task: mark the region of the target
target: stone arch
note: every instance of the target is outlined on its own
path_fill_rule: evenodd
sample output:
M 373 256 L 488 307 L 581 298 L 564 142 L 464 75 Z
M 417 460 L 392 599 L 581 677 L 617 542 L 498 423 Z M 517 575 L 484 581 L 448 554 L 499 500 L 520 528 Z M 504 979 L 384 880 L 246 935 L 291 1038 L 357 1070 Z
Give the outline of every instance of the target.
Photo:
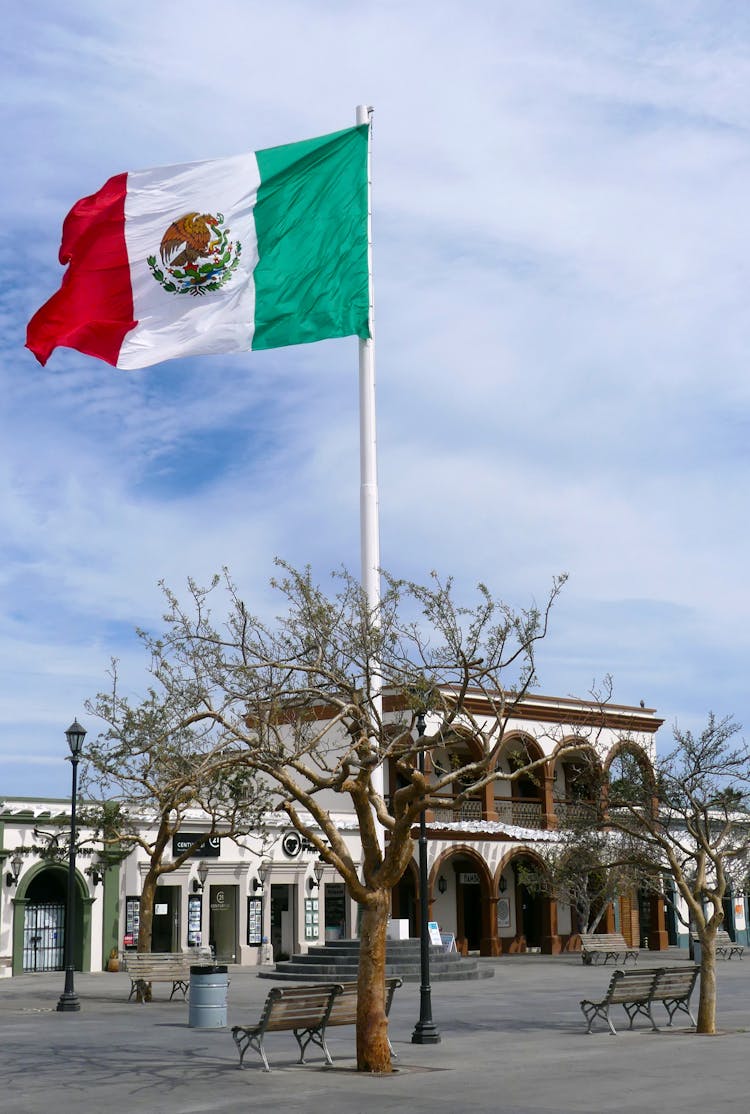
M 477 950 L 483 955 L 497 954 L 491 950 L 492 927 L 495 908 L 492 874 L 485 859 L 474 846 L 457 842 L 440 853 L 433 864 L 428 877 L 429 904 L 431 920 L 435 909 L 447 915 L 447 931 L 455 932 L 457 949 L 465 954 Z M 442 876 L 447 884 L 446 893 L 441 894 L 438 884 Z M 477 875 L 478 882 L 466 879 L 461 875 Z
M 68 866 L 59 862 L 42 860 L 33 865 L 21 875 L 13 900 L 12 961 L 13 975 L 24 973 L 24 930 L 27 909 L 36 904 L 41 904 L 46 894 L 58 900 L 66 901 L 68 878 Z M 88 884 L 77 868 L 74 877 L 74 967 L 78 970 L 91 970 L 91 909 L 94 899 L 90 896 Z M 45 880 L 49 882 L 49 886 L 44 886 Z
M 615 811 L 618 805 L 651 808 L 655 813 L 658 808 L 654 770 L 649 755 L 637 741 L 626 737 L 619 740 L 606 755 L 603 765 L 603 788 L 605 809 Z M 631 946 L 647 947 L 651 950 L 664 950 L 669 944 L 669 934 L 667 928 L 665 904 L 661 893 L 650 890 L 634 890 L 620 895 L 612 919 L 617 919 L 617 925 Z
M 546 954 L 557 954 L 563 949 L 557 928 L 557 905 L 553 898 L 543 894 L 533 894 L 517 876 L 515 865 L 523 860 L 531 861 L 536 867 L 547 873 L 547 868 L 542 858 L 531 848 L 518 846 L 502 857 L 495 872 L 494 884 L 498 905 L 498 941 L 502 952 L 514 953 L 537 949 Z
M 569 813 L 573 814 L 577 801 L 590 809 L 593 804 L 600 806 L 604 777 L 601 758 L 590 742 L 577 736 L 571 736 L 561 741 L 555 749 L 550 762 L 552 806 L 557 820 L 562 823 Z
M 443 773 L 450 772 L 450 765 L 457 760 L 460 765 L 473 761 L 481 760 L 485 753 L 482 741 L 468 728 L 462 725 L 454 725 L 449 732 L 441 737 L 431 756 L 434 767 L 440 766 Z M 455 811 L 452 819 L 463 820 L 475 820 L 494 819 L 493 800 L 493 783 L 488 784 L 470 794 Z M 445 790 L 446 796 L 456 797 L 464 788 L 463 779 L 458 777 L 453 780 L 452 794 Z
M 548 797 L 551 780 L 549 770 L 549 763 L 545 761 L 531 773 L 522 775 L 509 782 L 500 778 L 493 783 L 493 802 L 496 818 L 504 822 L 528 828 L 542 828 L 547 826 L 547 818 L 550 810 Z M 545 759 L 544 751 L 538 741 L 530 735 L 520 731 L 514 731 L 506 737 L 496 759 L 495 768 L 510 773 L 518 766 L 520 759 L 513 760 L 516 754 L 525 761 L 534 762 Z
M 653 766 L 648 755 L 642 746 L 632 739 L 625 738 L 620 740 L 610 749 L 603 762 L 603 772 L 608 784 L 611 779 L 611 773 L 613 765 L 616 761 L 625 757 L 631 758 L 641 774 L 643 788 L 653 795 L 655 788 L 655 778 Z

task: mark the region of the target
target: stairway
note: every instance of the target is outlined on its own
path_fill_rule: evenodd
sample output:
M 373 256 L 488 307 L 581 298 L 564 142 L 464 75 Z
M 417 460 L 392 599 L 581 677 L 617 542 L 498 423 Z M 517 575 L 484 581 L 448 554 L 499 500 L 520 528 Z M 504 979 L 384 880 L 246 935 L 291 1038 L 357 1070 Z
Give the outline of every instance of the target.
M 258 970 L 258 977 L 277 981 L 320 982 L 351 981 L 357 979 L 360 943 L 357 939 L 329 941 L 324 945 L 311 946 L 306 954 L 294 954 L 291 959 L 278 961 L 273 968 Z M 439 946 L 430 946 L 430 983 L 448 980 L 470 980 L 494 976 L 494 967 L 480 965 L 475 957 L 464 958 L 455 952 L 446 953 Z M 415 938 L 404 940 L 388 940 L 386 947 L 386 976 L 399 976 L 406 982 L 421 983 L 420 940 Z

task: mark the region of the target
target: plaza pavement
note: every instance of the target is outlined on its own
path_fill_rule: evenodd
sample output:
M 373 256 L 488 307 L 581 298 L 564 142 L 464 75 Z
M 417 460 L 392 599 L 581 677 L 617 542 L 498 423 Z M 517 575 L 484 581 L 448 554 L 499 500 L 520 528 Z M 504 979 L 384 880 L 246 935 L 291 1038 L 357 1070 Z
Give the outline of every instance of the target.
M 164 984 L 155 987 L 156 1000 L 147 1006 L 128 1001 L 129 981 L 126 974 L 76 974 L 81 1012 L 63 1015 L 54 1010 L 64 983 L 63 973 L 28 975 L 0 980 L 0 1110 L 5 1114 L 233 1114 L 240 1111 L 313 1112 L 317 1114 L 481 1112 L 512 1114 L 624 1114 L 654 1110 L 668 1114 L 749 1114 L 750 1098 L 750 959 L 718 962 L 720 1036 L 699 1037 L 684 1028 L 680 1017 L 673 1031 L 652 1032 L 644 1020 L 613 1038 L 599 1023 L 593 1035 L 586 1035 L 578 999 L 603 994 L 613 966 L 584 967 L 578 957 L 523 956 L 481 960 L 495 968 L 495 977 L 474 982 L 442 982 L 432 987 L 433 1016 L 443 1038 L 438 1046 L 415 1046 L 409 1040 L 419 1013 L 419 986 L 408 983 L 395 994 L 389 1033 L 399 1057 L 397 1073 L 388 1077 L 365 1077 L 354 1072 L 354 1028 L 332 1029 L 328 1038 L 336 1066 L 325 1069 L 315 1049 L 307 1066 L 296 1066 L 296 1043 L 291 1033 L 270 1034 L 266 1042 L 272 1073 L 264 1073 L 251 1050 L 241 1072 L 229 1029 L 190 1029 L 187 1004 L 169 998 Z M 240 968 L 230 968 L 228 1023 L 255 1022 L 272 983 Z M 666 955 L 641 954 L 641 966 L 688 961 L 683 953 L 672 950 Z M 625 1012 L 617 1006 L 616 1018 L 624 1023 Z M 657 1020 L 667 1014 L 657 1005 Z

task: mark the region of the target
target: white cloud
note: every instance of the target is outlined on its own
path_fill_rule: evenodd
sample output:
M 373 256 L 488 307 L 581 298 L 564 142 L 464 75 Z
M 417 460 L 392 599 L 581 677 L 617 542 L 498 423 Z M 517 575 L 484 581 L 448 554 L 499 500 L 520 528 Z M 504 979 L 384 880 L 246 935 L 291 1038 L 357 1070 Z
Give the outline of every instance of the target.
M 736 5 L 704 2 L 610 5 L 542 0 L 517 7 L 486 2 L 352 5 L 284 0 L 265 6 L 216 0 L 208 29 L 204 5 L 136 0 L 124 10 L 83 2 L 73 8 L 16 6 L 7 16 L 3 74 L 8 87 L 0 136 L 6 225 L 0 256 L 13 282 L 0 295 L 0 370 L 6 414 L 0 469 L 5 497 L 0 508 L 0 758 L 10 792 L 49 792 L 51 783 L 11 761 L 13 754 L 56 755 L 66 723 L 104 682 L 108 657 L 119 654 L 136 686 L 143 670 L 131 627 L 159 622 L 159 578 L 178 588 L 228 563 L 249 596 L 265 604 L 274 553 L 318 570 L 359 565 L 356 343 L 346 341 L 222 360 L 180 361 L 130 375 L 60 350 L 43 371 L 22 348 L 26 319 L 60 282 L 55 252 L 68 206 L 118 171 L 272 145 L 347 125 L 358 102 L 374 103 L 375 247 L 382 560 L 393 572 L 419 575 L 436 566 L 468 586 L 481 577 L 517 604 L 542 596 L 554 572 L 572 573 L 543 656 L 545 689 L 583 693 L 594 676 L 614 670 L 619 701 L 646 701 L 681 722 L 713 706 L 750 722 L 745 682 L 750 616 L 744 585 L 748 560 L 748 258 L 748 21 Z M 67 766 L 60 761 L 58 792 L 66 793 Z

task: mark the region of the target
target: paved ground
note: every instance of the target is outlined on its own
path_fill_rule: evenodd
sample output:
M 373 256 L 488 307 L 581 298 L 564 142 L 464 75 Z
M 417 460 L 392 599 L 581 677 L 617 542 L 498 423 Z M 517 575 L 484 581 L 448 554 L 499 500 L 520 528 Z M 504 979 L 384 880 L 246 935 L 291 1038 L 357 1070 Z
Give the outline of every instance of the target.
M 296 1066 L 292 1034 L 271 1034 L 267 1043 L 273 1072 L 263 1073 L 251 1052 L 248 1067 L 241 1072 L 229 1030 L 190 1029 L 187 1004 L 167 1001 L 164 986 L 156 989 L 157 1001 L 143 1007 L 127 1001 L 129 982 L 125 974 L 76 975 L 81 1013 L 59 1015 L 54 1009 L 64 982 L 62 973 L 0 980 L 0 1110 L 5 1114 L 195 1114 L 266 1110 L 328 1114 L 481 1111 L 514 1114 L 624 1114 L 656 1109 L 669 1114 L 748 1114 L 750 1104 L 750 961 L 719 962 L 719 1036 L 701 1038 L 681 1027 L 655 1034 L 640 1020 L 636 1031 L 610 1036 L 601 1028 L 587 1037 L 578 1004 L 580 997 L 598 996 L 605 988 L 613 967 L 583 967 L 577 958 L 532 956 L 481 961 L 495 966 L 495 978 L 469 983 L 441 983 L 432 988 L 433 1015 L 442 1035 L 442 1044 L 423 1048 L 409 1042 L 419 1011 L 419 986 L 407 985 L 397 992 L 391 1016 L 391 1037 L 399 1056 L 400 1071 L 390 1077 L 363 1077 L 353 1072 L 354 1036 L 351 1028 L 333 1030 L 329 1039 L 336 1067 Z M 255 1019 L 271 984 L 240 969 L 230 970 L 229 1024 Z M 668 961 L 686 961 L 676 951 Z

